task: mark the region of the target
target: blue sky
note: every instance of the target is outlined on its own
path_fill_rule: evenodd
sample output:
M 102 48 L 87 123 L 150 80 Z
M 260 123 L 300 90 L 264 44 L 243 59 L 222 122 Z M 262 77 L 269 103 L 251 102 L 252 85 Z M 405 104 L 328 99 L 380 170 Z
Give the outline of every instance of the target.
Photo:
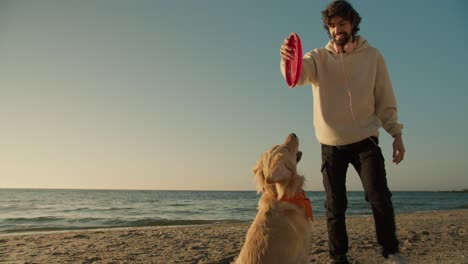
M 279 70 L 279 47 L 291 32 L 299 33 L 305 51 L 325 45 L 329 38 L 321 23 L 320 13 L 329 1 L 270 1 L 168 0 L 146 1 L 0 1 L 0 117 L 0 188 L 87 188 L 110 189 L 245 190 L 254 190 L 252 168 L 261 154 L 273 145 L 281 143 L 291 131 L 299 136 L 304 154 L 298 170 L 307 178 L 307 190 L 323 190 L 320 169 L 320 147 L 315 138 L 312 122 L 312 94 L 310 85 L 289 90 Z M 400 120 L 404 125 L 404 139 L 407 152 L 405 160 L 398 166 L 391 163 L 391 137 L 381 130 L 381 143 L 387 163 L 388 180 L 392 190 L 457 190 L 468 188 L 467 129 L 467 41 L 466 18 L 462 14 L 468 7 L 468 2 L 461 0 L 435 1 L 375 1 L 353 0 L 353 4 L 363 18 L 360 34 L 383 53 L 389 69 L 398 103 Z M 351 167 L 347 182 L 349 190 L 362 190 L 358 177 Z

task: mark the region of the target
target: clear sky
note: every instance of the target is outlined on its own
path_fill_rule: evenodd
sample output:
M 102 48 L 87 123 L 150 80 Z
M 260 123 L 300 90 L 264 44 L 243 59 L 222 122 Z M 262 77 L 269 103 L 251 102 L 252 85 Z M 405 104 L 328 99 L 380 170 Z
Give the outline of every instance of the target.
M 93 1 L 0 1 L 0 188 L 86 188 L 109 189 L 232 190 L 254 190 L 252 168 L 261 154 L 273 145 L 281 143 L 291 131 L 299 136 L 304 154 L 298 170 L 307 178 L 306 190 L 323 190 L 320 168 L 320 147 L 315 137 L 312 122 L 312 94 L 310 85 L 289 90 L 279 70 L 279 47 L 291 32 L 299 33 L 305 51 L 324 46 L 329 38 L 322 26 L 320 12 L 330 2 L 313 0 L 302 1 L 250 0 L 222 1 L 217 0 Z M 381 143 L 386 160 L 389 185 L 392 190 L 457 190 L 468 188 L 468 84 L 467 18 L 462 15 L 468 8 L 468 0 L 404 0 L 386 1 L 352 0 L 353 4 L 363 18 L 360 34 L 381 51 L 387 62 L 398 103 L 400 120 L 404 125 L 404 140 L 407 151 L 405 160 L 398 166 L 391 163 L 391 137 L 381 129 Z M 347 181 L 349 190 L 363 190 L 358 177 L 351 166 Z

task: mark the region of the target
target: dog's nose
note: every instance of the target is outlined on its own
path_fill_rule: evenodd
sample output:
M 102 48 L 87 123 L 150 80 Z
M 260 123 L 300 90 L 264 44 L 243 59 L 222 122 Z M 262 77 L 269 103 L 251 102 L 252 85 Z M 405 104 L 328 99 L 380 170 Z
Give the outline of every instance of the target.
M 295 133 L 291 133 L 290 136 L 296 138 L 297 138 L 296 134 Z

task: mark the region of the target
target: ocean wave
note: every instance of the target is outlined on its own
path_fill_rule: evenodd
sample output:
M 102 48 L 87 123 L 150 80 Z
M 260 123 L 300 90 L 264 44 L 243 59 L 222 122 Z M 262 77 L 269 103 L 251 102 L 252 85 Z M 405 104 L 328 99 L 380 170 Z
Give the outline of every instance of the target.
M 51 222 L 60 221 L 64 220 L 64 218 L 51 216 L 42 216 L 40 217 L 35 217 L 27 218 L 23 217 L 11 218 L 0 219 L 0 221 L 5 223 L 6 224 L 19 224 L 38 223 L 47 223 Z
M 168 206 L 173 207 L 183 207 L 192 206 L 192 204 L 184 204 L 180 203 L 176 203 L 174 204 L 168 204 Z
M 218 220 L 198 220 L 194 219 L 190 220 L 168 219 L 159 219 L 147 218 L 130 220 L 120 219 L 91 219 L 78 219 L 70 223 L 65 222 L 58 225 L 37 223 L 33 225 L 6 225 L 0 226 L 0 233 L 16 233 L 33 232 L 58 231 L 91 229 L 112 228 L 140 227 L 171 226 L 196 225 L 227 223 L 233 223 L 246 222 L 234 219 Z M 81 225 L 75 223 L 80 221 Z
M 128 207 L 107 207 L 99 208 L 83 207 L 79 207 L 81 208 L 68 209 L 64 210 L 60 210 L 60 211 L 65 212 L 77 212 L 82 211 L 99 212 L 108 212 L 113 211 L 132 210 L 136 208 Z

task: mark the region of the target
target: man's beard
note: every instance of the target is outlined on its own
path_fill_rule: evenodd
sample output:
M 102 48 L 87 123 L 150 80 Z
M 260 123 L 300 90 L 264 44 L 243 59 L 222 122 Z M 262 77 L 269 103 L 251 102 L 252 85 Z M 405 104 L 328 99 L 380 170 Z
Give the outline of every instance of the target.
M 333 40 L 338 46 L 342 46 L 342 47 L 346 45 L 349 41 L 351 37 L 350 35 L 345 32 L 341 32 L 342 35 L 343 33 L 343 37 L 342 38 L 338 40 L 337 38 L 336 40 L 336 35 L 333 36 Z

